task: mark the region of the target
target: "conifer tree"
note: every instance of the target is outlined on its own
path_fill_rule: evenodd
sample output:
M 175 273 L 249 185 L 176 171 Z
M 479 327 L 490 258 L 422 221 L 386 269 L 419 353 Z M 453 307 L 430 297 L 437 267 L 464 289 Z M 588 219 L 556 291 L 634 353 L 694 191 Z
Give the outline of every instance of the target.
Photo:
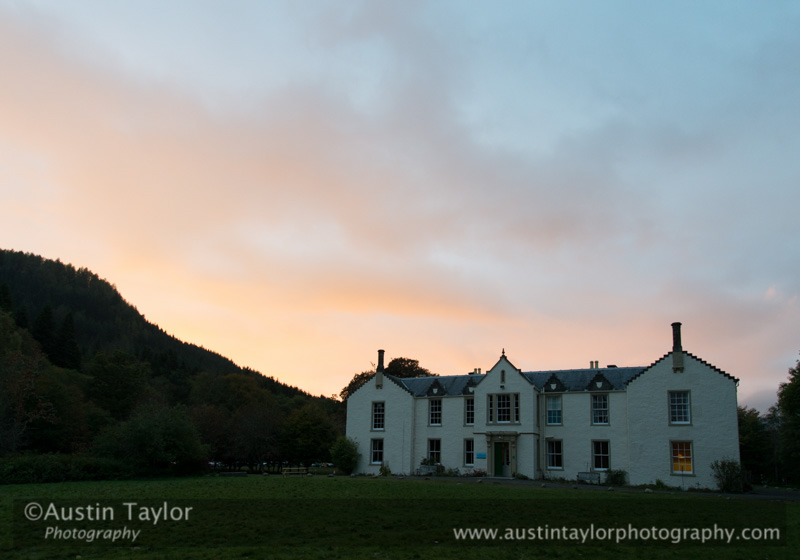
M 44 307 L 34 323 L 32 334 L 40 344 L 45 354 L 50 360 L 55 353 L 55 330 L 52 306 L 48 303 Z
M 81 353 L 75 337 L 73 313 L 69 312 L 65 317 L 57 334 L 55 344 L 55 355 L 51 356 L 51 360 L 54 364 L 65 368 L 79 370 L 81 365 Z
M 11 295 L 10 290 L 7 284 L 3 283 L 0 287 L 0 311 L 3 311 L 9 313 L 13 312 L 13 301 Z

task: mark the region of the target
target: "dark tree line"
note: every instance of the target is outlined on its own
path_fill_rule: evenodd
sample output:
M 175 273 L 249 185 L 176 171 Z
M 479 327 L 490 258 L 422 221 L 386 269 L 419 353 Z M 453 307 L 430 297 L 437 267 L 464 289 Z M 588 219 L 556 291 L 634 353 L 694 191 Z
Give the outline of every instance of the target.
M 329 450 L 344 428 L 343 404 L 335 400 L 311 395 L 247 368 L 240 368 L 226 358 L 202 348 L 179 341 L 148 322 L 116 292 L 115 288 L 89 271 L 23 253 L 0 251 L 0 457 L 7 462 L 21 454 L 60 454 L 123 462 L 138 473 L 189 472 L 208 467 L 209 462 L 232 468 L 247 466 L 257 471 L 267 463 L 305 463 L 330 460 Z
M 740 458 L 742 466 L 750 476 L 753 483 L 800 484 L 800 360 L 788 371 L 789 379 L 779 385 L 777 404 L 771 407 L 766 415 L 761 415 L 756 409 L 739 407 Z

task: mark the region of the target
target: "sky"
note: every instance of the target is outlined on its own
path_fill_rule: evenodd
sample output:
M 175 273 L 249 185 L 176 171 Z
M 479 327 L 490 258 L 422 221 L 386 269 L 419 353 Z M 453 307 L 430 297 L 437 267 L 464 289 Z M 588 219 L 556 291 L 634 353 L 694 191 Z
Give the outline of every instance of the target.
M 800 33 L 800 3 L 791 1 L 428 1 L 0 0 L 0 248 L 29 252 L 90 269 L 116 286 L 124 298 L 167 332 L 316 395 L 337 395 L 356 373 L 372 369 L 382 348 L 387 358 L 406 357 L 439 374 L 460 374 L 493 366 L 503 351 L 523 371 L 587 368 L 590 362 L 646 367 L 672 349 L 671 322 L 682 321 L 684 349 L 740 379 L 739 403 L 766 411 L 800 352 Z

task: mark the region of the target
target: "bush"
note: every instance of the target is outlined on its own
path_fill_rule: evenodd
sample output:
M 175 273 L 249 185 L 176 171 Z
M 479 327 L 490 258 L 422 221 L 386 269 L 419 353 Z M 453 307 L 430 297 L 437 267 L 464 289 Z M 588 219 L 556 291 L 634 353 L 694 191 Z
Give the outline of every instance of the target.
M 627 480 L 627 472 L 622 469 L 611 469 L 606 472 L 605 484 L 612 486 L 622 486 L 626 484 Z
M 744 472 L 739 462 L 727 459 L 717 460 L 711 463 L 711 468 L 720 491 L 730 493 L 741 493 L 750 489 L 750 485 L 746 481 Z
M 391 476 L 392 473 L 390 468 L 388 464 L 382 464 L 380 467 L 379 472 L 380 476 Z
M 357 468 L 360 455 L 357 442 L 351 438 L 345 437 L 340 437 L 335 442 L 330 451 L 334 465 L 345 474 L 349 475 Z
M 41 455 L 27 454 L 4 458 L 0 471 L 0 484 L 46 483 L 52 482 L 96 480 L 114 480 L 130 478 L 133 473 L 131 468 L 123 462 L 118 460 L 80 455 L 45 454 Z

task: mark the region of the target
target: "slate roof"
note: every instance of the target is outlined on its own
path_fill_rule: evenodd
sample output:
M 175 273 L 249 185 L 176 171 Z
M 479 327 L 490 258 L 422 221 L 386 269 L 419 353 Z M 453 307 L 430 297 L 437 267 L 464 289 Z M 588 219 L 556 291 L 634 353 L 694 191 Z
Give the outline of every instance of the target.
M 602 368 L 525 372 L 521 373 L 535 388 L 549 393 L 551 381 L 557 383 L 557 391 L 615 390 L 624 390 L 627 383 L 646 369 L 645 367 L 623 367 L 619 368 Z M 416 397 L 437 396 L 453 396 L 469 394 L 469 387 L 477 385 L 486 375 L 464 375 L 406 378 L 400 378 L 388 375 L 385 376 Z M 599 381 L 601 386 L 596 386 Z
M 624 390 L 629 381 L 647 369 L 643 367 L 621 367 L 617 368 L 599 368 L 568 370 L 560 370 L 528 372 L 522 374 L 539 389 L 547 392 L 550 388 L 549 384 L 555 381 L 559 385 L 556 390 L 561 391 L 573 391 L 598 390 L 596 383 L 602 382 L 601 390 Z
M 482 375 L 463 375 L 408 378 L 398 378 L 387 374 L 386 377 L 390 378 L 413 395 L 417 397 L 422 397 L 434 394 L 438 396 L 448 396 L 468 394 L 468 387 L 476 385 L 483 377 Z M 434 388 L 440 389 L 437 393 L 433 393 Z

